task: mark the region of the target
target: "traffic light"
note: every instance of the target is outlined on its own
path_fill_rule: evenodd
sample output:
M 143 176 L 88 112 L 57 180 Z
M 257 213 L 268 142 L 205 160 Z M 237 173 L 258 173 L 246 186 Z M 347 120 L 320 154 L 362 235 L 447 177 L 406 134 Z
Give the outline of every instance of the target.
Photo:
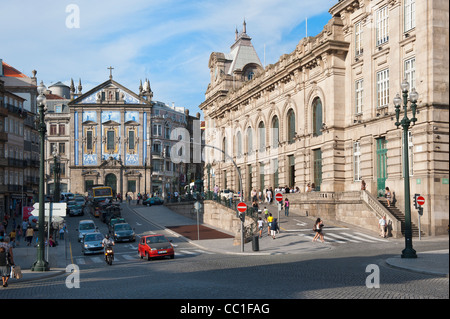
M 418 209 L 418 213 L 421 217 L 423 214 L 423 207 L 421 206 L 420 205 Z
M 241 222 L 245 222 L 245 213 L 239 213 L 239 217 L 241 221 Z
M 417 203 L 417 197 L 421 196 L 419 195 L 421 194 L 414 194 L 414 196 L 413 200 L 415 209 L 419 209 L 419 205 Z

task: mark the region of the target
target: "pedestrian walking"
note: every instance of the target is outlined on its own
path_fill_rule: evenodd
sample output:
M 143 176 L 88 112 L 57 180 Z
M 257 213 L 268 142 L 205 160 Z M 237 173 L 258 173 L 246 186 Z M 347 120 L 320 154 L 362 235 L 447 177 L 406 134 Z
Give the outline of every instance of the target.
M 34 235 L 34 231 L 32 227 L 29 225 L 26 231 L 26 234 L 25 234 L 27 242 L 27 246 L 30 246 Z
M 323 225 L 324 227 L 323 221 L 319 218 L 318 217 L 314 225 L 313 229 L 316 233 L 312 241 L 314 242 L 320 237 L 322 244 L 324 241 L 324 236 L 322 231 Z
M 276 237 L 276 234 L 279 229 L 276 217 L 272 222 L 271 227 L 271 234 L 273 239 L 277 238 Z
M 24 240 L 26 241 L 26 237 L 25 235 L 29 224 L 27 220 L 26 222 L 25 219 L 22 223 L 22 232 L 24 236 Z
M 2 279 L 3 287 L 7 287 L 11 269 L 8 261 L 8 257 L 7 250 L 3 247 L 1 245 L 0 250 L 0 272 Z
M 20 225 L 18 225 L 16 229 L 16 245 L 19 246 L 20 246 L 20 242 L 23 234 L 22 229 Z
M 288 198 L 285 198 L 284 206 L 285 210 L 285 216 L 288 217 L 289 215 L 289 208 L 290 204 Z
M 387 232 L 387 223 L 386 218 L 384 215 L 379 221 L 380 235 L 381 237 L 386 238 Z
M 262 238 L 262 233 L 264 225 L 264 222 L 260 216 L 258 220 L 259 237 L 260 238 Z
M 3 232 L 1 233 L 0 234 L 0 273 L 2 277 L 3 287 L 7 287 L 11 271 L 11 266 L 14 265 L 14 260 L 13 255 L 12 248 L 8 241 Z
M 269 215 L 269 211 L 268 210 L 265 206 L 264 208 L 264 217 L 267 222 L 267 220 Z
M 268 225 L 268 235 L 272 234 L 271 233 L 272 224 L 273 220 L 273 217 L 271 213 L 269 213 L 269 215 L 267 219 Z

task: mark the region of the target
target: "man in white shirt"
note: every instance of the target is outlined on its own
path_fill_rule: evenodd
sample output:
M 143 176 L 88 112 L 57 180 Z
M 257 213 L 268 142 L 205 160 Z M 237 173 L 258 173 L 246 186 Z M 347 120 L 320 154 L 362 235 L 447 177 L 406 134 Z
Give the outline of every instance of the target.
M 386 238 L 387 233 L 386 228 L 387 230 L 387 223 L 386 218 L 384 215 L 379 221 L 380 230 L 381 230 L 380 236 L 384 238 Z

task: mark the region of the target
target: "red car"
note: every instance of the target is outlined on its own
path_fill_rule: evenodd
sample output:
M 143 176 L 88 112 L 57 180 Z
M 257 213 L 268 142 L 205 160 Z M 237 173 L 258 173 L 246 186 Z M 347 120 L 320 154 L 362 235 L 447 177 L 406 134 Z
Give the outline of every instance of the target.
M 149 261 L 151 258 L 163 257 L 168 256 L 173 259 L 175 255 L 173 247 L 170 241 L 163 235 L 159 234 L 149 235 L 141 237 L 138 247 L 138 253 L 142 260 L 146 256 Z

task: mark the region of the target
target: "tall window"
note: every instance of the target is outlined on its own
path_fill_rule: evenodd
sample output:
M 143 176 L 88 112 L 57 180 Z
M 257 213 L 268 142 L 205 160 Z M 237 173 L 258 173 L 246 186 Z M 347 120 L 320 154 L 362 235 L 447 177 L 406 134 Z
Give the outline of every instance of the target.
M 322 131 L 321 131 L 323 123 L 322 109 L 322 105 L 321 101 L 319 97 L 316 97 L 313 101 L 312 105 L 313 117 L 313 134 L 314 136 L 318 136 L 322 135 Z
M 294 141 L 294 137 L 296 133 L 295 122 L 295 114 L 293 110 L 294 109 L 290 109 L 287 114 L 288 132 L 288 143 L 293 143 Z
M 63 124 L 59 124 L 59 135 L 65 135 L 65 125 Z
M 378 46 L 382 44 L 387 42 L 389 39 L 388 17 L 388 6 L 384 6 L 384 7 L 376 11 L 376 45 Z
M 412 88 L 415 88 L 415 57 L 414 57 L 404 61 L 404 78 L 406 79 L 410 86 L 409 88 L 409 92 Z
M 376 73 L 378 74 L 377 75 L 377 107 L 383 107 L 388 105 L 389 101 L 389 70 L 387 69 Z
M 130 150 L 134 150 L 135 148 L 135 131 L 133 130 L 129 130 L 128 133 L 129 137 L 128 135 L 128 149 Z
M 236 136 L 237 142 L 237 156 L 238 158 L 242 156 L 242 136 L 240 130 L 237 134 L 237 138 Z
M 153 136 L 162 136 L 162 125 L 160 124 L 157 124 L 153 125 Z
M 360 161 L 361 155 L 360 146 L 360 142 L 358 141 L 353 143 L 353 165 L 354 181 L 360 181 L 361 179 L 361 172 Z
M 253 145 L 252 128 L 250 127 L 247 128 L 247 132 L 248 142 L 247 149 L 249 156 L 252 152 L 253 154 Z
M 405 0 L 404 5 L 404 31 L 406 32 L 414 28 L 415 28 L 415 0 Z
M 115 132 L 113 131 L 107 131 L 107 150 L 115 150 L 115 140 L 114 142 L 115 136 Z
M 362 22 L 359 22 L 355 24 L 355 56 L 361 55 L 363 53 L 362 38 Z
M 88 150 L 92 150 L 93 148 L 93 131 L 87 131 L 86 134 L 86 149 Z
M 363 101 L 363 97 L 362 99 L 363 93 L 363 81 L 362 79 L 355 81 L 355 113 L 358 114 L 362 113 Z
M 259 151 L 264 153 L 266 145 L 265 140 L 265 126 L 263 122 L 261 121 L 259 124 L 258 128 L 259 138 Z
M 278 117 L 276 116 L 274 116 L 272 120 L 272 148 L 276 148 L 278 147 L 279 137 L 279 124 Z

